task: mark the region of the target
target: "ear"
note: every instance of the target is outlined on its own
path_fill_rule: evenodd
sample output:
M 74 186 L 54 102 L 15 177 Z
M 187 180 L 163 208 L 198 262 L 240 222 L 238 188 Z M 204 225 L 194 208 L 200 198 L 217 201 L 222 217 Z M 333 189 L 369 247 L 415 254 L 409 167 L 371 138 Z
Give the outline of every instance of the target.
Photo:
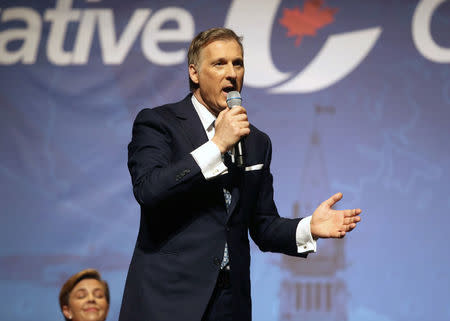
M 193 83 L 198 84 L 199 82 L 198 71 L 197 67 L 193 64 L 190 64 L 189 67 L 189 74 L 190 78 Z
M 64 315 L 67 319 L 72 319 L 73 316 L 72 315 L 71 308 L 70 310 L 69 306 L 65 305 L 62 307 L 62 311 Z

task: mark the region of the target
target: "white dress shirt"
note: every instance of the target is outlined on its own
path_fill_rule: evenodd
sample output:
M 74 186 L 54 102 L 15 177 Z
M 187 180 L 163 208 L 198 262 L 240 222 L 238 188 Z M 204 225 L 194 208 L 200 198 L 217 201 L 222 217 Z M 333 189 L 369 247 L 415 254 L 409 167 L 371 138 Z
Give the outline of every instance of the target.
M 219 149 L 215 143 L 211 141 L 215 133 L 214 123 L 216 117 L 192 95 L 192 102 L 196 111 L 198 114 L 208 138 L 208 141 L 190 153 L 199 166 L 204 176 L 207 180 L 227 172 L 227 168 L 223 162 L 221 154 Z M 311 215 L 301 220 L 298 225 L 296 231 L 296 241 L 298 253 L 312 252 L 316 252 L 317 244 L 316 240 L 314 240 L 311 234 L 310 227 Z

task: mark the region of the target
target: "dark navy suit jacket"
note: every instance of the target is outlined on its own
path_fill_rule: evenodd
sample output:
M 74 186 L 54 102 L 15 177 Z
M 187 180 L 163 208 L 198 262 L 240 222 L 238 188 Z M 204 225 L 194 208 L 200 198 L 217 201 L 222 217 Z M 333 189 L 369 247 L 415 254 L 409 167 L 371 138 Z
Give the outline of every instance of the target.
M 224 251 L 224 243 L 228 242 L 230 258 L 233 301 L 233 320 L 251 320 L 250 271 L 250 253 L 248 233 L 262 251 L 279 252 L 295 256 L 307 256 L 297 253 L 295 234 L 299 219 L 288 219 L 279 217 L 273 198 L 272 176 L 270 172 L 271 144 L 268 136 L 251 125 L 251 134 L 246 139 L 246 163 L 248 167 L 259 164 L 263 165 L 261 169 L 242 171 L 230 165 L 228 174 L 207 181 L 190 153 L 207 141 L 206 133 L 188 95 L 184 100 L 152 109 L 144 109 L 137 116 L 133 126 L 132 140 L 128 147 L 129 154 L 128 165 L 132 180 L 134 194 L 141 208 L 141 215 L 139 233 L 127 277 L 119 321 L 137 321 L 200 320 L 214 289 Z M 232 203 L 227 212 L 224 200 L 223 189 L 225 183 L 232 192 Z

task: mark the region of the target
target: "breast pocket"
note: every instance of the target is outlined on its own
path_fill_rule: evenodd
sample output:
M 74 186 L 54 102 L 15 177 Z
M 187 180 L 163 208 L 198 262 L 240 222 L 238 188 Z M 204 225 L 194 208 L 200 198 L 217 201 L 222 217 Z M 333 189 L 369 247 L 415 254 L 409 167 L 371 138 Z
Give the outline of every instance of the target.
M 257 199 L 259 193 L 260 185 L 262 184 L 262 180 L 264 169 L 264 164 L 256 164 L 252 165 L 246 166 L 243 174 L 245 178 L 244 182 L 243 191 L 246 199 L 249 203 L 246 204 L 253 204 Z
M 259 164 L 252 165 L 245 167 L 245 172 L 258 171 L 262 170 L 264 166 L 265 165 L 261 163 Z

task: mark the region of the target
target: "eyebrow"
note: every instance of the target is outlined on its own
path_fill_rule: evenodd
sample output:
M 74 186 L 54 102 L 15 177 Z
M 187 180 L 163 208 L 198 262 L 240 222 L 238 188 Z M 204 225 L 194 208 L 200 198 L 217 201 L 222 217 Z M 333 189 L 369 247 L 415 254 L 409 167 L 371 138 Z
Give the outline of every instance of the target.
M 78 289 L 74 292 L 76 293 L 83 292 L 87 292 L 87 289 L 83 288 L 79 288 L 81 289 Z
M 228 61 L 228 59 L 224 57 L 219 57 L 211 61 L 213 63 L 224 61 Z M 245 60 L 241 57 L 237 57 L 237 58 L 231 60 L 233 63 L 238 62 L 242 62 Z
M 85 291 L 87 292 L 89 291 L 85 288 L 82 288 L 78 289 L 74 292 L 77 293 L 81 291 Z M 100 290 L 104 291 L 104 289 L 100 287 L 97 287 L 92 290 L 94 291 Z
M 213 60 L 213 62 L 227 61 L 226 60 L 226 58 L 224 57 L 219 57 Z

